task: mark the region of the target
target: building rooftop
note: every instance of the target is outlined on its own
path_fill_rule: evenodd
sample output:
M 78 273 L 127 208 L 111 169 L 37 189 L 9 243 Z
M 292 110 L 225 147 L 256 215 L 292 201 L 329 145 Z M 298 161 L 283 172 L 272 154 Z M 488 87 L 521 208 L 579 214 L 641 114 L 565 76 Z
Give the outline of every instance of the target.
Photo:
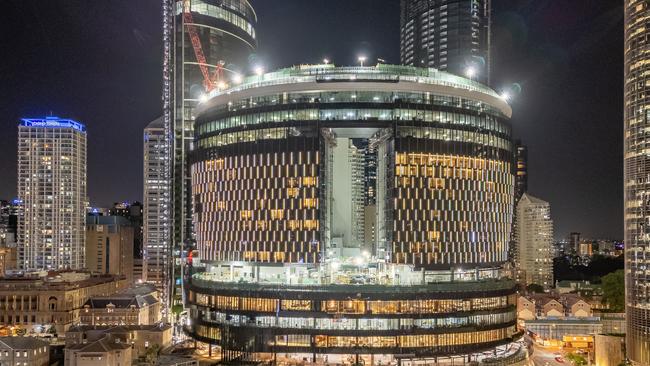
M 171 325 L 162 323 L 157 324 L 149 325 L 123 325 L 115 326 L 93 325 L 75 325 L 70 328 L 67 332 L 81 332 L 96 331 L 110 333 L 115 333 L 137 331 L 165 331 L 171 328 Z
M 48 342 L 32 337 L 27 337 L 21 336 L 19 337 L 0 337 L 0 349 L 24 350 L 28 350 L 35 349 L 40 347 L 49 346 Z
M 118 295 L 103 297 L 93 297 L 87 300 L 83 307 L 87 306 L 92 309 L 102 309 L 112 306 L 118 309 L 126 309 L 131 307 L 140 308 L 152 305 L 159 301 L 152 295 L 139 295 L 117 294 Z
M 51 116 L 43 118 L 23 118 L 21 121 L 21 125 L 27 127 L 54 128 L 71 128 L 82 132 L 86 132 L 86 126 L 76 121 L 69 119 L 64 119 L 57 117 Z
M 96 341 L 84 344 L 69 345 L 65 348 L 75 351 L 82 352 L 109 352 L 115 350 L 122 350 L 126 349 L 131 348 L 131 345 L 123 343 L 117 338 L 115 338 L 110 335 L 106 335 L 106 336 Z
M 574 317 L 550 317 L 548 318 L 532 320 L 526 320 L 526 325 L 528 326 L 534 324 L 557 324 L 564 325 L 587 324 L 600 324 L 600 318 L 598 317 L 572 318 Z
M 506 99 L 489 87 L 476 81 L 431 68 L 423 68 L 408 66 L 381 64 L 361 67 L 357 66 L 338 67 L 332 64 L 320 64 L 318 65 L 300 65 L 282 69 L 260 75 L 247 76 L 240 84 L 222 90 L 216 89 L 208 94 L 208 99 L 215 98 L 220 102 L 229 100 L 228 96 L 253 89 L 294 84 L 318 84 L 321 88 L 328 84 L 337 83 L 367 82 L 374 83 L 379 87 L 381 83 L 390 83 L 395 89 L 402 83 L 411 83 L 424 88 L 428 91 L 435 91 L 435 87 L 445 87 L 445 91 L 469 97 L 476 97 L 496 106 L 508 117 L 513 113 Z M 206 106 L 201 106 L 198 110 L 202 110 Z
M 75 277 L 58 276 L 58 275 L 34 278 L 17 276 L 15 277 L 7 277 L 0 279 L 0 291 L 4 290 L 25 291 L 29 290 L 46 291 L 55 291 L 70 290 L 104 284 L 124 279 L 124 276 L 108 275 L 100 275 L 92 276 L 88 273 L 77 273 L 81 276 Z

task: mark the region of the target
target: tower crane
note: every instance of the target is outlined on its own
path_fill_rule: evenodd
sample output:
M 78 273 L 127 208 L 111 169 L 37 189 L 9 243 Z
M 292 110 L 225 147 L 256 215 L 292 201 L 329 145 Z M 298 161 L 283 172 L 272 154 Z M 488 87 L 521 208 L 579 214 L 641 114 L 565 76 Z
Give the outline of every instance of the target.
M 191 13 L 191 0 L 183 0 L 183 22 L 187 27 L 190 38 L 197 62 L 203 76 L 203 82 L 206 92 L 209 92 L 217 88 L 220 83 L 223 79 L 223 73 L 225 62 L 221 59 L 217 64 L 217 66 L 213 74 L 211 75 L 205 55 L 202 47 L 200 38 Z

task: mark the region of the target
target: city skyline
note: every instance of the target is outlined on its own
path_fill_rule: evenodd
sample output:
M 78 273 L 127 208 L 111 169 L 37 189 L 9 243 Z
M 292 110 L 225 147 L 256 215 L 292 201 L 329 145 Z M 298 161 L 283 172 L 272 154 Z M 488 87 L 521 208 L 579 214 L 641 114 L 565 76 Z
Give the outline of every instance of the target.
M 529 146 L 530 192 L 552 203 L 556 221 L 556 235 L 559 239 L 574 230 L 596 237 L 622 238 L 622 183 L 620 127 L 614 122 L 621 119 L 622 92 L 618 86 L 622 83 L 621 68 L 622 6 L 604 0 L 575 2 L 559 5 L 549 1 L 495 3 L 493 31 L 497 50 L 493 56 L 493 84 L 497 87 L 518 82 L 523 86 L 522 94 L 514 102 L 514 134 Z M 53 113 L 85 121 L 91 130 L 89 140 L 89 197 L 94 206 L 108 206 L 117 200 L 142 200 L 142 129 L 152 120 L 160 116 L 160 71 L 161 33 L 159 1 L 143 1 L 136 4 L 120 0 L 111 4 L 96 4 L 88 8 L 80 1 L 52 1 L 37 7 L 30 1 L 8 3 L 11 10 L 36 18 L 25 26 L 29 31 L 19 40 L 8 36 L 6 45 L 22 56 L 4 64 L 3 73 L 9 77 L 1 92 L 9 97 L 0 108 L 4 117 L 0 123 L 6 132 L 0 136 L 0 152 L 5 156 L 13 156 L 19 118 Z M 381 57 L 392 63 L 399 63 L 399 6 L 397 2 L 380 0 L 382 6 L 369 6 L 369 1 L 336 2 L 281 0 L 281 7 L 253 0 L 259 19 L 260 48 L 258 54 L 269 70 L 299 62 L 316 63 L 327 57 L 339 65 L 355 64 L 358 53 L 369 50 L 368 57 Z M 13 158 L 0 161 L 0 171 L 6 172 L 8 178 L 0 180 L 0 197 L 10 199 L 16 196 L 15 178 L 16 166 Z M 6 36 L 18 18 L 10 18 L 0 25 Z M 283 47 L 283 40 L 291 36 L 296 47 Z M 317 11 L 319 20 L 297 15 Z M 296 25 L 269 20 L 294 18 Z M 84 11 L 92 18 L 92 22 L 79 15 Z M 53 48 L 64 36 L 63 47 Z M 53 57 L 41 58 L 41 53 L 51 53 Z M 306 30 L 299 33 L 292 32 L 297 28 Z M 603 101 L 593 106 L 591 100 Z
M 557 366 L 564 364 L 610 366 L 650 364 L 650 151 L 650 50 L 650 0 L 510 0 L 158 0 L 91 2 L 80 0 L 8 0 L 7 19 L 0 19 L 0 41 L 10 52 L 0 67 L 4 134 L 0 138 L 0 297 L 0 361 L 21 357 L 12 337 L 34 337 L 64 345 L 62 353 L 32 342 L 26 348 L 37 365 L 64 360 L 73 366 L 92 356 L 108 366 L 160 361 L 172 364 L 235 363 L 414 366 L 422 363 L 438 365 Z M 122 330 L 91 337 L 85 331 L 112 324 Z M 158 327 L 144 338 L 129 332 L 148 331 Z

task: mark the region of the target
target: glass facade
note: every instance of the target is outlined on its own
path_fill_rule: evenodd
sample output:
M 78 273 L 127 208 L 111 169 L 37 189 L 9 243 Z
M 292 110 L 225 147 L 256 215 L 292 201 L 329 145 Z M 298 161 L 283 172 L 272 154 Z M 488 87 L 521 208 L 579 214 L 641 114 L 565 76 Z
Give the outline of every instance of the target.
M 650 161 L 647 152 L 647 131 L 649 124 L 650 58 L 647 51 L 649 34 L 647 21 L 650 17 L 650 5 L 647 1 L 637 0 L 625 0 L 625 120 L 624 124 L 625 142 L 624 168 L 625 216 L 625 249 L 627 337 L 626 347 L 628 359 L 639 365 L 650 365 L 650 278 L 650 272 L 647 267 L 650 262 L 650 187 L 648 177 L 650 170 Z
M 221 345 L 226 350 L 245 353 L 255 358 L 263 354 L 287 353 L 336 354 L 390 354 L 416 352 L 419 356 L 459 356 L 469 362 L 480 360 L 473 352 L 507 344 L 520 336 L 514 325 L 514 284 L 500 267 L 506 262 L 513 214 L 514 184 L 514 156 L 509 119 L 512 110 L 497 94 L 478 83 L 430 69 L 381 65 L 376 67 L 350 68 L 320 65 L 302 66 L 248 78 L 230 90 L 213 92 L 212 98 L 198 107 L 192 167 L 192 195 L 197 244 L 202 267 L 190 280 L 188 296 L 193 321 L 187 332 L 196 338 Z M 365 235 L 365 225 L 372 229 L 372 235 Z
M 193 148 L 195 109 L 200 99 L 211 90 L 210 84 L 221 82 L 229 83 L 234 74 L 243 73 L 249 66 L 249 57 L 257 46 L 256 28 L 257 17 L 248 0 L 164 0 L 163 15 L 164 60 L 163 65 L 163 97 L 164 111 L 163 124 L 166 134 L 164 148 L 169 158 L 162 167 L 161 174 L 170 186 L 170 191 L 161 205 L 172 209 L 164 215 L 154 215 L 153 211 L 143 220 L 154 222 L 157 227 L 169 226 L 161 237 L 161 242 L 144 243 L 157 247 L 150 251 L 152 257 L 144 258 L 148 262 L 149 278 L 161 290 L 165 305 L 170 302 L 174 272 L 170 255 L 175 250 L 190 248 L 194 242 L 194 231 L 192 226 L 189 157 Z
M 459 75 L 466 75 L 467 68 L 473 68 L 476 79 L 482 82 L 489 82 L 490 42 L 490 19 L 491 7 L 490 0 L 401 0 L 401 64 L 425 67 L 433 67 Z

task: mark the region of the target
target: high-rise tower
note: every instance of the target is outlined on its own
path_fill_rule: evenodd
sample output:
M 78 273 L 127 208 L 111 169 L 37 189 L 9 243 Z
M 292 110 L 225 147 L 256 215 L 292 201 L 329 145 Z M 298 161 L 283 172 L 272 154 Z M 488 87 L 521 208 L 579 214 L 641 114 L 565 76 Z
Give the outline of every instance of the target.
M 164 110 L 163 123 L 168 139 L 166 150 L 170 159 L 164 168 L 165 174 L 171 188 L 171 201 L 169 205 L 172 210 L 170 238 L 163 238 L 170 251 L 174 247 L 178 248 L 192 241 L 190 178 L 188 164 L 189 153 L 193 150 L 194 109 L 204 95 L 211 90 L 225 87 L 234 79 L 238 79 L 240 74 L 249 66 L 250 56 L 257 46 L 255 27 L 257 17 L 248 0 L 163 0 L 163 35 L 164 39 L 163 58 L 163 100 Z M 172 282 L 171 274 L 164 274 L 171 276 L 164 281 Z M 164 293 L 163 298 L 169 298 L 170 293 Z
M 230 79 L 246 71 L 251 53 L 256 49 L 256 14 L 247 0 L 175 0 L 174 4 L 175 26 L 173 42 L 174 56 L 174 109 L 173 130 L 174 140 L 173 163 L 173 195 L 174 221 L 173 244 L 178 245 L 191 240 L 192 235 L 190 185 L 188 162 L 189 153 L 193 149 L 194 127 L 194 109 L 207 92 L 219 87 L 219 83 L 227 84 Z
M 550 204 L 529 194 L 525 193 L 519 199 L 516 209 L 516 221 L 515 232 L 516 254 L 515 261 L 518 280 L 525 286 L 535 284 L 542 286 L 546 289 L 552 288 L 554 284 L 553 277 L 553 223 L 551 219 Z
M 627 356 L 636 365 L 650 365 L 650 275 L 647 269 L 647 263 L 650 258 L 650 165 L 650 159 L 646 151 L 648 142 L 647 130 L 650 126 L 650 66 L 650 54 L 648 50 L 648 37 L 650 33 L 646 22 L 650 14 L 650 4 L 643 0 L 625 0 L 624 40 L 625 64 L 624 145 L 624 178 L 625 212 L 624 216 L 625 232 L 626 310 L 627 318 Z
M 483 83 L 489 83 L 490 63 L 490 19 L 491 5 L 490 0 L 401 0 L 401 64 L 422 67 L 432 67 L 459 75 L 465 76 Z
M 171 188 L 165 178 L 165 166 L 168 158 L 165 154 L 166 135 L 162 117 L 150 123 L 144 130 L 144 162 L 143 177 L 144 185 L 143 216 L 147 218 L 143 222 L 143 279 L 147 282 L 153 284 L 165 293 L 169 292 L 169 285 L 165 281 L 165 273 L 170 272 L 171 257 L 171 249 L 167 242 L 170 236 L 170 206 Z
M 86 127 L 75 121 L 53 117 L 47 117 L 43 119 L 23 119 L 19 126 L 18 137 L 18 195 L 24 206 L 24 214 L 18 217 L 18 230 L 19 268 L 24 269 L 83 269 L 85 265 L 86 152 Z

